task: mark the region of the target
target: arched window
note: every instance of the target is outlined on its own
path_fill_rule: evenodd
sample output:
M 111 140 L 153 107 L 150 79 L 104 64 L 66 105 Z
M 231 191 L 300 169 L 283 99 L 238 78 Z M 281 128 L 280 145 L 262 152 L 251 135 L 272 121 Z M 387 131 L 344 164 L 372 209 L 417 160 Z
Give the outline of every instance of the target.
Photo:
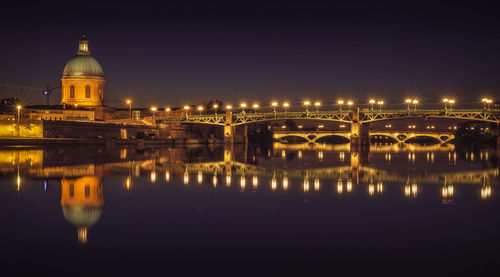
M 99 88 L 98 95 L 99 93 L 99 99 L 103 99 L 102 90 L 102 88 Z
M 85 88 L 85 98 L 90 98 L 91 96 L 91 89 L 89 85 L 88 84 Z
M 75 98 L 75 89 L 74 85 L 71 85 L 70 88 L 70 98 Z

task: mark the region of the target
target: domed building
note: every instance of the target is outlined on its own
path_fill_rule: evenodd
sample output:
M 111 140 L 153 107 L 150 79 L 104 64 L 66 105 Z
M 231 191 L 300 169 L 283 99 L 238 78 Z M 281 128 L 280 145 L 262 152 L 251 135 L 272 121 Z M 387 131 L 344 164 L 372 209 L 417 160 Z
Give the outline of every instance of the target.
M 79 41 L 79 45 L 77 53 L 73 58 L 69 60 L 63 70 L 62 83 L 62 97 L 61 104 L 88 106 L 90 107 L 103 105 L 104 101 L 104 84 L 105 82 L 103 69 L 98 61 L 90 55 L 89 46 L 89 42 L 84 35 Z
M 77 228 L 78 236 L 78 241 L 82 244 L 87 244 L 87 235 L 88 229 L 94 225 L 100 218 L 102 211 L 102 207 L 104 203 L 101 178 L 97 176 L 87 176 L 76 179 L 61 179 L 61 203 L 63 214 L 66 220 Z

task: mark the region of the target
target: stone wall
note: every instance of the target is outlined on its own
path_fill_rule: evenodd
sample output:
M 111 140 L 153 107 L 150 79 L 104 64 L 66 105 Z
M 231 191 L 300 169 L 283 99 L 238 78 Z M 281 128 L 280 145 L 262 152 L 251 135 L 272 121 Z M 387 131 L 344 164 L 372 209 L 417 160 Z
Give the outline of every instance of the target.
M 117 124 L 105 123 L 75 122 L 69 121 L 43 121 L 43 137 L 46 138 L 119 138 L 123 135 L 121 130 L 125 129 L 128 138 L 134 138 L 148 136 L 158 136 L 158 130 L 148 126 L 138 126 Z

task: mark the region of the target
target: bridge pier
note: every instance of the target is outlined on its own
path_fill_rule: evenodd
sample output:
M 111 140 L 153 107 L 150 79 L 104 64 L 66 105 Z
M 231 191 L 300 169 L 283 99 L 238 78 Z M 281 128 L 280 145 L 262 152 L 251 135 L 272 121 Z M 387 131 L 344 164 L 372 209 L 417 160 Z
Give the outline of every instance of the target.
M 235 127 L 232 123 L 232 113 L 231 111 L 227 111 L 225 117 L 226 115 L 226 119 L 224 127 L 224 143 L 227 144 L 231 144 L 231 146 L 234 142 L 234 139 Z
M 351 126 L 351 135 L 350 137 L 351 147 L 354 147 L 361 146 L 362 150 L 368 148 L 370 143 L 369 134 L 369 123 L 362 124 L 359 119 L 359 108 L 355 108 L 353 111 L 353 114 Z

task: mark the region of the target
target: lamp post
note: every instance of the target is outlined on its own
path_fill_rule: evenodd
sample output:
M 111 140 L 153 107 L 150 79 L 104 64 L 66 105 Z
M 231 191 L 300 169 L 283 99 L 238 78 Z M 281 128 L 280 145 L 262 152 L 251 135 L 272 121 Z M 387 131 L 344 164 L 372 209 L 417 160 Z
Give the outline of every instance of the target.
M 489 110 L 490 106 L 489 103 L 490 105 L 493 101 L 492 99 L 484 98 L 481 100 L 483 103 L 483 108 L 486 109 L 488 108 Z
M 378 106 L 379 104 L 379 112 L 381 112 L 381 108 L 384 103 L 384 101 L 383 100 L 378 100 L 380 101 L 377 101 Z
M 131 99 L 127 99 L 126 102 L 127 105 L 128 103 L 129 107 L 129 115 L 131 119 L 132 117 L 132 101 Z
M 185 114 L 186 118 L 188 118 L 188 112 L 190 108 L 190 106 L 186 105 L 184 106 Z
M 157 107 L 153 106 L 152 108 L 151 106 L 152 115 L 153 119 L 155 116 L 155 112 L 157 111 Z
M 416 111 L 417 104 L 420 102 L 416 99 L 415 98 L 412 102 L 414 105 L 414 111 Z
M 275 118 L 276 116 L 276 108 L 278 105 L 279 104 L 275 101 L 271 103 L 271 106 L 273 107 L 273 111 Z
M 245 114 L 245 109 L 247 106 L 247 104 L 245 103 L 241 103 L 240 106 L 242 109 L 242 113 Z
M 313 104 L 316 106 L 316 112 L 319 112 L 319 107 L 321 106 L 321 102 L 318 101 Z
M 202 114 L 202 112 L 204 108 L 202 106 L 198 106 L 197 108 L 199 112 L 200 117 Z
M 286 102 L 283 104 L 284 110 L 285 108 L 285 113 L 287 113 L 287 110 L 289 106 L 289 104 L 290 103 Z
M 370 99 L 369 102 L 371 105 L 371 109 L 373 112 L 375 102 L 377 102 L 373 99 Z
M 305 102 L 304 100 L 304 105 L 306 108 L 306 114 L 308 114 L 308 108 L 311 103 L 309 102 L 311 101 L 306 100 Z
M 22 107 L 21 105 L 17 105 L 16 110 L 17 108 L 17 135 L 19 138 L 20 134 L 20 112 Z
M 344 103 L 344 101 L 342 100 L 338 100 L 338 102 L 337 102 L 339 106 L 339 110 L 342 114 L 342 106 Z
M 410 99 L 406 99 L 405 102 L 407 105 L 407 110 L 409 113 L 410 109 L 410 105 L 412 102 L 412 100 Z
M 217 104 L 213 104 L 214 114 L 215 112 L 215 116 L 217 119 L 217 110 L 219 107 L 219 105 Z
M 252 106 L 254 109 L 254 113 L 257 113 L 257 111 L 259 107 L 259 105 L 257 104 L 253 104 L 253 106 Z
M 447 110 L 447 104 L 448 104 L 450 100 L 448 98 L 444 98 L 442 101 L 444 104 L 445 113 Z
M 449 102 L 450 106 L 450 110 L 452 110 L 453 106 L 453 105 L 455 102 L 455 100 L 454 99 L 450 99 Z
M 347 103 L 347 105 L 349 106 L 350 110 L 353 105 L 353 101 L 349 100 Z

